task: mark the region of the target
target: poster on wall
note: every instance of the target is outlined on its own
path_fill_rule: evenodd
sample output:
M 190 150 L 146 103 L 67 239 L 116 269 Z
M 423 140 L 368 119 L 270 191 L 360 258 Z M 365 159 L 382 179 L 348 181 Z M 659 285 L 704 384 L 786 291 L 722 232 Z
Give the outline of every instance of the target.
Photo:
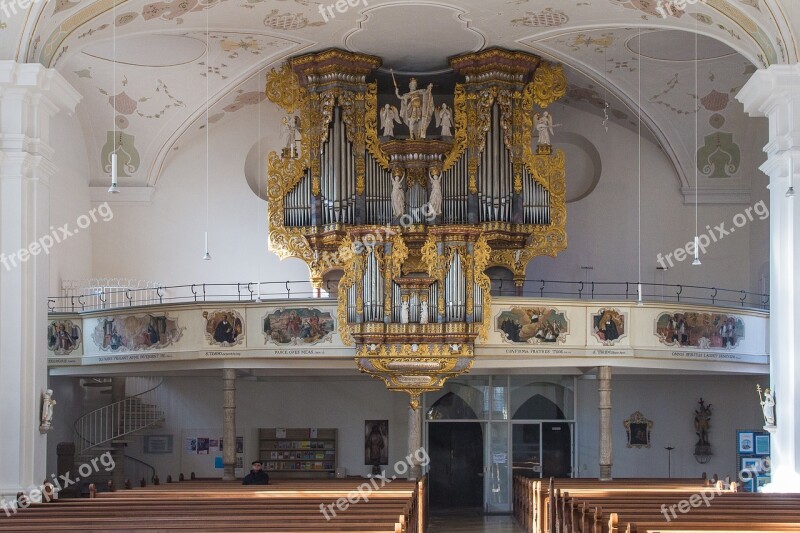
M 173 435 L 145 435 L 143 441 L 143 449 L 145 454 L 168 454 L 173 452 Z
M 365 420 L 365 465 L 388 465 L 388 420 Z

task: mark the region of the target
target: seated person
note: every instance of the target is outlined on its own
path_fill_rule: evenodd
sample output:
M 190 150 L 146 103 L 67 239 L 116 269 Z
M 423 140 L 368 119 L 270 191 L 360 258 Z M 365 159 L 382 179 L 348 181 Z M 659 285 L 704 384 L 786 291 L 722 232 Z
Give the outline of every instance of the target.
M 269 477 L 266 471 L 263 470 L 263 464 L 261 460 L 252 461 L 252 468 L 249 474 L 244 477 L 242 484 L 245 485 L 269 485 Z

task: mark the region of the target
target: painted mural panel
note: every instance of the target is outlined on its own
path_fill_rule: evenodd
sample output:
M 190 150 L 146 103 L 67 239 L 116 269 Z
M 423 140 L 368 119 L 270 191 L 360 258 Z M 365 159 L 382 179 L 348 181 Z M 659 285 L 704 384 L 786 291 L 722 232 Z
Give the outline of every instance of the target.
M 185 329 L 178 326 L 177 320 L 164 315 L 162 316 L 147 314 L 136 316 L 135 315 L 100 318 L 91 338 L 101 350 L 117 352 L 122 351 L 134 351 L 152 349 L 161 349 L 169 346 L 180 339 Z
M 703 349 L 719 348 L 724 349 L 731 349 L 736 348 L 740 340 L 744 338 L 744 323 L 741 317 L 732 315 L 712 313 L 680 312 L 678 313 L 662 313 L 657 319 L 655 332 L 661 343 L 670 346 L 678 346 L 695 347 Z
M 593 335 L 606 346 L 610 346 L 615 344 L 626 335 L 626 317 L 616 309 L 610 308 L 602 308 L 592 315 L 592 327 Z
M 266 315 L 263 320 L 263 330 L 265 338 L 265 343 L 273 343 L 281 345 L 307 345 L 332 342 L 332 337 L 335 330 L 335 321 L 330 312 L 325 312 L 312 308 L 281 308 Z
M 219 310 L 211 312 L 203 311 L 203 317 L 206 321 L 205 334 L 206 339 L 209 344 L 214 346 L 227 347 L 235 346 L 241 344 L 245 338 L 244 331 L 244 320 L 240 313 L 233 310 Z
M 48 349 L 52 351 L 55 355 L 67 355 L 79 348 L 82 338 L 81 328 L 70 320 L 57 321 L 50 322 L 48 329 Z
M 497 316 L 496 323 L 497 331 L 502 332 L 505 342 L 530 344 L 551 343 L 564 343 L 569 332 L 569 324 L 564 312 L 553 308 L 513 308 L 502 312 Z

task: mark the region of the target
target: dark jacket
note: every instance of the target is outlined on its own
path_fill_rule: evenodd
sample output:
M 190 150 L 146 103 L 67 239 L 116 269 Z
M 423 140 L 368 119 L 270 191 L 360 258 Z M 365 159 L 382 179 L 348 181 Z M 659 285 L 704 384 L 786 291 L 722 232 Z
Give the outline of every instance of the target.
M 249 474 L 244 477 L 242 484 L 245 485 L 265 485 L 269 484 L 269 477 L 267 473 L 263 470 L 256 472 L 252 469 Z

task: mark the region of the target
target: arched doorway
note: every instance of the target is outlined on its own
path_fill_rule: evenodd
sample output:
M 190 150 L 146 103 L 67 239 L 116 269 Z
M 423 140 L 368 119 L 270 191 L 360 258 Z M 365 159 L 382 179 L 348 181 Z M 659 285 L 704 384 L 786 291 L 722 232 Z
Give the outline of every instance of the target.
M 429 473 L 429 503 L 433 509 L 478 508 L 483 507 L 483 463 L 484 433 L 483 424 L 474 420 L 478 418 L 474 410 L 464 398 L 454 392 L 448 392 L 433 404 L 426 414 L 428 420 L 437 421 L 428 425 L 428 449 L 430 458 Z

